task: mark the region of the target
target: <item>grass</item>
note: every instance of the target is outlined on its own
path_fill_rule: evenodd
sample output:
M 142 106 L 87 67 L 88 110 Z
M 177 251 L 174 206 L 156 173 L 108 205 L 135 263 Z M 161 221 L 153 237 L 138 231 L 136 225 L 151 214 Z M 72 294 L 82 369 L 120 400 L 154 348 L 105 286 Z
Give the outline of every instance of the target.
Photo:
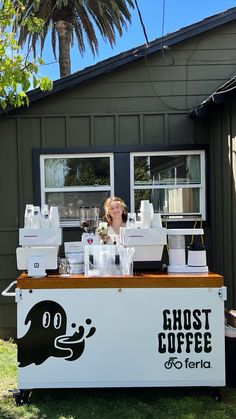
M 16 345 L 13 341 L 0 341 L 0 419 L 71 419 L 168 419 L 236 419 L 236 388 L 225 387 L 221 389 L 221 401 L 217 402 L 212 396 L 212 390 L 208 388 L 165 388 L 113 389 L 67 389 L 33 390 L 29 404 L 17 407 L 8 389 L 17 388 Z

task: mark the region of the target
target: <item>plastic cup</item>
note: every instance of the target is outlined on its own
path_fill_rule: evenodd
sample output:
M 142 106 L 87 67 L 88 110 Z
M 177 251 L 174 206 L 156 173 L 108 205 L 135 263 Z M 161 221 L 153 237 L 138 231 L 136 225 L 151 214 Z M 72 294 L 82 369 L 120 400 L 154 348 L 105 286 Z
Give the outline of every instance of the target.
M 64 276 L 69 276 L 70 271 L 69 266 L 69 262 L 67 258 L 60 258 L 59 263 L 59 275 Z
M 106 236 L 107 235 L 107 231 L 108 223 L 106 222 L 100 222 L 99 225 L 99 229 L 101 229 L 101 234 L 102 236 Z

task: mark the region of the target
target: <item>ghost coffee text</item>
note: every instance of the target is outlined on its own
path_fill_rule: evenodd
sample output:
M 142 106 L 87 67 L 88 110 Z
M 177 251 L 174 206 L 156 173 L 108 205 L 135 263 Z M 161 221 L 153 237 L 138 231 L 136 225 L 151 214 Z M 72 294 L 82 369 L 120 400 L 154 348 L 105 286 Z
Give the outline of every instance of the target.
M 183 310 L 177 309 L 169 310 L 167 309 L 162 312 L 163 320 L 163 332 L 158 334 L 158 353 L 180 353 L 184 352 L 189 353 L 192 351 L 199 353 L 203 352 L 207 353 L 212 352 L 210 326 L 210 319 L 211 309 L 196 309 L 192 310 L 188 309 Z

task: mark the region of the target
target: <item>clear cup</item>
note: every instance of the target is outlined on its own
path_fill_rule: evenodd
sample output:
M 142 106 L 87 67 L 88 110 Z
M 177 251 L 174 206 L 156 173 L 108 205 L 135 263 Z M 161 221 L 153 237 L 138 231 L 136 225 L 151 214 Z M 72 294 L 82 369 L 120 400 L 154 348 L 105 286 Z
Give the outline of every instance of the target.
M 106 222 L 100 222 L 99 225 L 99 229 L 101 229 L 101 234 L 102 236 L 106 236 L 108 231 L 108 223 Z
M 60 258 L 58 262 L 59 262 L 59 275 L 62 276 L 69 276 L 70 272 L 70 268 L 68 259 L 66 258 Z

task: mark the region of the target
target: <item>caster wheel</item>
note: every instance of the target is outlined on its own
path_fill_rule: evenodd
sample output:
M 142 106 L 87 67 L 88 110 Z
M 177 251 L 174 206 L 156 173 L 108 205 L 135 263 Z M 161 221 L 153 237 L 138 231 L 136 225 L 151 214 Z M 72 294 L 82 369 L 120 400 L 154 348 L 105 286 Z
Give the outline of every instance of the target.
M 12 393 L 13 393 L 12 396 L 15 401 L 15 402 L 17 406 L 21 406 L 29 403 L 29 399 L 31 392 L 30 390 L 13 390 Z
M 221 394 L 220 389 L 214 389 L 212 392 L 212 397 L 215 401 L 220 402 L 221 400 Z

